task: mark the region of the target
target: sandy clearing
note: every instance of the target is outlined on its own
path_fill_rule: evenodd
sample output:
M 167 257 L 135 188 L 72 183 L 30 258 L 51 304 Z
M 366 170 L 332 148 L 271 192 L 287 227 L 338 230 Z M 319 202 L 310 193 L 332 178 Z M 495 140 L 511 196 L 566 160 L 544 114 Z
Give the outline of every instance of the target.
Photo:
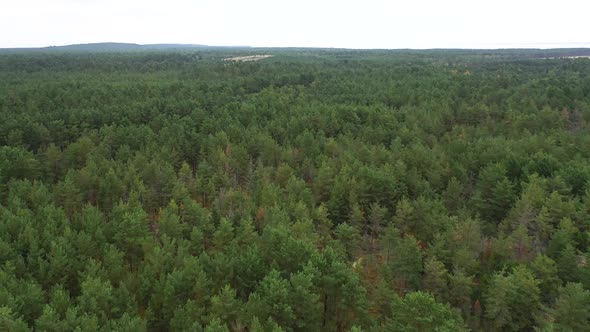
M 225 61 L 241 62 L 254 61 L 262 60 L 263 59 L 272 57 L 274 55 L 265 54 L 263 55 L 259 55 L 243 56 L 233 57 L 222 59 Z
M 570 56 L 552 57 L 548 57 L 542 59 L 569 59 L 586 58 L 590 58 L 590 55 L 582 55 L 578 56 Z

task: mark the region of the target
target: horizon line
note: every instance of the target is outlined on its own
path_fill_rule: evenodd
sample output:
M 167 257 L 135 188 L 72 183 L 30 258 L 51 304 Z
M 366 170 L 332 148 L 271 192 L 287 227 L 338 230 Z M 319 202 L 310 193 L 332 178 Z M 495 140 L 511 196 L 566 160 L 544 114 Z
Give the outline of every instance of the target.
M 393 48 L 383 47 L 350 47 L 328 46 L 271 46 L 249 45 L 233 45 L 229 44 L 219 45 L 214 45 L 195 43 L 179 43 L 169 42 L 153 43 L 117 42 L 106 41 L 100 42 L 79 43 L 55 45 L 35 46 L 0 47 L 0 50 L 16 50 L 39 49 L 46 49 L 77 46 L 87 46 L 105 44 L 131 45 L 140 47 L 159 46 L 163 46 L 206 47 L 239 48 L 265 48 L 270 49 L 275 48 L 280 49 L 293 48 L 316 49 L 334 49 L 357 50 L 443 50 L 447 49 L 462 50 L 498 50 L 521 49 L 534 49 L 545 50 L 556 49 L 581 48 L 585 49 L 590 48 L 590 42 L 562 42 L 554 43 L 550 42 L 538 43 L 531 42 L 527 43 L 479 43 L 468 46 L 453 46 L 451 45 L 442 47 L 438 46 L 430 47 L 397 47 Z M 548 46 L 543 48 L 542 44 Z

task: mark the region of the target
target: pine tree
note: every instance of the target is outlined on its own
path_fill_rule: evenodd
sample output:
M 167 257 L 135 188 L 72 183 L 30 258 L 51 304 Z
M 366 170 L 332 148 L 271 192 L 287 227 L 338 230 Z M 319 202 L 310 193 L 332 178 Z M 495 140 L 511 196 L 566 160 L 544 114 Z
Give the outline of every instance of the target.
M 486 291 L 484 299 L 486 306 L 486 318 L 490 320 L 490 325 L 497 329 L 507 329 L 512 330 L 529 329 L 536 325 L 540 319 L 541 308 L 539 283 L 528 269 L 524 267 L 518 266 L 510 273 L 500 272 L 494 275 Z
M 555 329 L 559 331 L 582 331 L 586 329 L 590 326 L 590 291 L 583 288 L 581 284 L 577 283 L 568 283 L 563 287 L 559 287 L 559 296 L 556 301 L 554 309 L 550 310 L 551 315 L 553 316 Z
M 406 294 L 404 298 L 394 300 L 391 317 L 387 323 L 387 330 L 394 331 L 465 331 L 467 330 L 461 318 L 446 305 L 437 303 L 431 295 L 423 292 L 418 291 Z

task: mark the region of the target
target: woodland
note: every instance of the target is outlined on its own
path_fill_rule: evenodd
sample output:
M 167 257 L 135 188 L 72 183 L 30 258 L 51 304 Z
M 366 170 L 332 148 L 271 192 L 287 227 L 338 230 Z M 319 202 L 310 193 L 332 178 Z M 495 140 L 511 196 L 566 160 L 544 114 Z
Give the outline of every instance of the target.
M 200 331 L 211 332 L 348 331 L 590 331 L 590 58 L 568 58 L 585 50 L 406 50 L 268 49 L 199 47 L 179 50 L 103 51 L 0 51 L 0 331 Z M 255 62 L 224 61 L 228 56 L 274 55 Z

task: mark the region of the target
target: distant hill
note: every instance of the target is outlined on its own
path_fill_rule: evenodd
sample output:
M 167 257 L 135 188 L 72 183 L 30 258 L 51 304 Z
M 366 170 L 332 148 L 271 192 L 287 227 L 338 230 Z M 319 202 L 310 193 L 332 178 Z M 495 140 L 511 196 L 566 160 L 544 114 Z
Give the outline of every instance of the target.
M 53 46 L 38 48 L 44 50 L 82 50 L 86 51 L 107 50 L 120 50 L 137 49 L 142 47 L 141 45 L 132 43 L 114 43 L 106 42 L 104 43 L 96 43 L 80 44 L 76 44 L 60 46 Z
M 104 43 L 75 44 L 71 45 L 59 46 L 54 46 L 39 48 L 41 50 L 76 51 L 128 51 L 133 50 L 168 49 L 193 48 L 208 47 L 207 45 L 189 44 L 150 44 L 120 43 L 115 43 L 108 42 Z
M 212 46 L 197 44 L 145 44 L 127 43 L 106 42 L 102 43 L 77 44 L 58 46 L 53 46 L 34 48 L 10 48 L 0 49 L 0 51 L 36 51 L 45 52 L 49 51 L 54 52 L 122 52 L 136 51 L 155 50 L 168 50 L 181 49 L 204 48 L 212 48 Z

